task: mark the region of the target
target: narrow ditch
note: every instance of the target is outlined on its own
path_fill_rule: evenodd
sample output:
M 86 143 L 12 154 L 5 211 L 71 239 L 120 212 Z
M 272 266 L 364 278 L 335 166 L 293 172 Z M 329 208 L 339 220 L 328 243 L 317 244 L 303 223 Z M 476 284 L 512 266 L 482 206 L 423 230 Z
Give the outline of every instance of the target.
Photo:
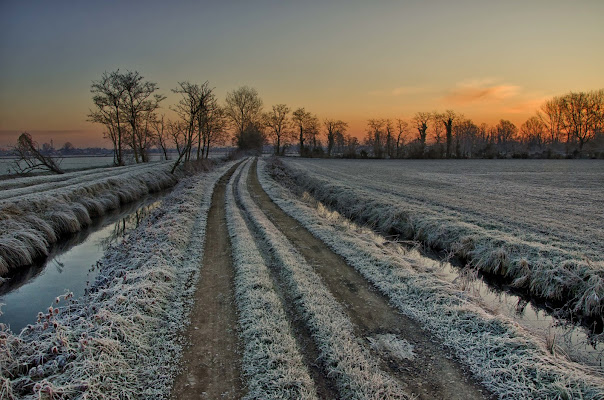
M 436 343 L 430 340 L 430 335 L 419 327 L 417 323 L 399 313 L 388 305 L 388 300 L 367 282 L 340 257 L 331 251 L 323 242 L 316 238 L 295 220 L 287 215 L 274 203 L 261 187 L 256 174 L 257 162 L 255 160 L 247 179 L 248 190 L 256 203 L 269 219 L 297 249 L 321 277 L 333 295 L 345 308 L 349 317 L 356 327 L 358 336 L 367 338 L 382 334 L 395 334 L 398 338 L 406 340 L 414 346 L 415 357 L 411 360 L 382 357 L 382 368 L 389 371 L 401 381 L 409 391 L 423 399 L 443 398 L 454 399 L 482 399 L 491 397 L 487 390 L 480 386 L 461 365 L 452 359 L 452 355 Z
M 327 378 L 327 373 L 319 358 L 320 353 L 312 337 L 311 332 L 295 308 L 295 300 L 288 291 L 284 289 L 286 286 L 279 272 L 279 267 L 274 258 L 271 251 L 266 242 L 258 233 L 257 229 L 244 211 L 242 215 L 247 227 L 258 245 L 262 257 L 267 265 L 269 274 L 272 280 L 278 296 L 291 328 L 292 332 L 304 361 L 315 384 L 318 396 L 325 399 L 334 399 L 339 397 L 337 389 L 333 381 Z M 240 210 L 245 209 L 241 203 L 237 187 L 237 182 L 234 182 L 236 204 Z M 241 175 L 237 179 L 242 179 Z
M 232 167 L 220 178 L 215 187 L 208 215 L 204 251 L 200 275 L 190 316 L 190 324 L 185 332 L 185 336 L 189 344 L 183 352 L 181 363 L 182 370 L 175 380 L 172 392 L 172 399 L 237 399 L 242 397 L 244 392 L 240 374 L 241 366 L 239 342 L 237 331 L 238 321 L 234 295 L 234 267 L 232 263 L 230 240 L 226 223 L 225 192 L 228 181 L 240 163 Z
M 120 243 L 148 215 L 159 206 L 163 199 L 170 193 L 171 189 L 147 195 L 140 199 L 122 206 L 99 217 L 93 219 L 91 224 L 78 232 L 65 236 L 51 246 L 48 256 L 38 258 L 34 264 L 13 269 L 4 279 L 0 279 L 0 301 L 3 305 L 0 322 L 9 325 L 11 330 L 16 333 L 29 324 L 34 323 L 38 312 L 46 310 L 54 301 L 57 296 L 65 294 L 66 290 L 73 293 L 74 299 L 82 296 L 87 289 L 89 281 L 93 283 L 99 271 L 96 265 L 110 245 Z

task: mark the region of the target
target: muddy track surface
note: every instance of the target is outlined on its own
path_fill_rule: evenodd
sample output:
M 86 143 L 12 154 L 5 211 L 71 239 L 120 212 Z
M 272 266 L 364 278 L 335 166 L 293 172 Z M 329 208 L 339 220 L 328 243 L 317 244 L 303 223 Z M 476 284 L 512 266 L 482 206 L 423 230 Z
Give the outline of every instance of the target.
M 176 379 L 172 393 L 174 399 L 222 398 L 233 399 L 243 397 L 254 377 L 243 376 L 243 370 L 249 370 L 238 335 L 239 324 L 235 293 L 236 269 L 227 220 L 225 190 L 233 190 L 235 207 L 243 218 L 242 226 L 248 231 L 260 254 L 258 263 L 266 265 L 271 287 L 276 293 L 289 332 L 301 356 L 302 368 L 306 370 L 316 393 L 307 398 L 382 398 L 381 393 L 400 393 L 389 398 L 408 398 L 407 394 L 419 399 L 485 399 L 494 397 L 472 379 L 468 373 L 416 323 L 402 315 L 389 305 L 387 299 L 378 292 L 339 256 L 271 201 L 259 184 L 255 161 L 239 171 L 249 171 L 248 175 L 235 173 L 236 165 L 219 180 L 212 198 L 212 204 L 209 212 L 204 257 L 189 328 L 185 333 L 190 345 L 183 353 L 182 372 Z M 300 265 L 305 265 L 316 275 L 315 280 L 332 300 L 333 313 L 341 313 L 350 323 L 349 337 L 359 359 L 370 360 L 361 370 L 368 368 L 375 372 L 355 376 L 354 368 L 333 371 L 339 360 L 326 347 L 325 336 L 329 329 L 323 330 L 310 320 L 315 317 L 300 301 L 303 296 L 292 282 Z M 371 343 L 384 334 L 413 345 L 413 356 L 408 358 L 395 357 L 390 353 L 378 350 Z M 349 394 L 360 387 L 374 385 L 374 377 L 382 383 L 371 396 Z M 297 254 L 288 260 L 298 259 L 298 267 L 285 264 L 287 249 Z M 373 377 L 366 381 L 354 382 L 354 376 Z M 259 370 L 275 367 L 259 365 Z M 263 397 L 271 398 L 270 390 Z
M 243 387 L 240 377 L 240 352 L 238 347 L 237 324 L 237 314 L 234 302 L 233 277 L 234 272 L 231 260 L 231 248 L 225 218 L 225 189 L 228 181 L 237 168 L 236 164 L 216 184 L 208 216 L 203 260 L 198 285 L 195 294 L 195 302 L 190 315 L 190 324 L 186 331 L 185 336 L 189 345 L 183 352 L 181 364 L 183 369 L 175 381 L 172 393 L 172 399 L 237 399 L 243 396 Z

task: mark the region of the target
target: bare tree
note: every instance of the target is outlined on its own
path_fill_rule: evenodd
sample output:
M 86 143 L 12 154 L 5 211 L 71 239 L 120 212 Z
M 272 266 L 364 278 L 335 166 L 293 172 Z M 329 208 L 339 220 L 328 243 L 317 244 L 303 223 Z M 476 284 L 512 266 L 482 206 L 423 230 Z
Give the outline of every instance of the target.
M 215 97 L 212 97 L 204 111 L 200 114 L 201 119 L 202 149 L 201 157 L 208 158 L 211 147 L 217 144 L 224 143 L 226 136 L 227 119 L 225 109 L 219 105 Z
M 381 119 L 369 119 L 367 122 L 368 125 L 366 138 L 365 143 L 370 146 L 373 148 L 373 153 L 374 157 L 379 158 L 383 158 L 384 152 L 385 120 Z
M 116 165 L 124 165 L 123 149 L 125 144 L 129 145 L 133 151 L 136 162 L 148 162 L 147 149 L 150 144 L 151 136 L 148 124 L 151 116 L 165 97 L 155 93 L 158 89 L 157 84 L 146 80 L 136 71 L 127 71 L 123 74 L 117 70 L 110 73 L 104 72 L 99 81 L 93 81 L 91 88 L 96 109 L 90 111 L 88 117 L 91 122 L 104 124 L 106 128 L 105 137 L 110 139 L 113 143 Z
M 243 86 L 233 91 L 227 93 L 225 111 L 235 131 L 235 136 L 236 140 L 239 144 L 251 142 L 243 137 L 246 133 L 253 134 L 258 131 L 260 126 L 263 103 L 256 89 L 247 86 Z
M 133 151 L 136 162 L 147 162 L 148 158 L 147 149 L 152 138 L 148 125 L 152 114 L 159 108 L 160 104 L 166 97 L 155 93 L 158 89 L 157 84 L 149 81 L 144 81 L 144 77 L 140 75 L 137 71 L 128 71 L 120 76 L 121 85 L 123 88 L 123 102 L 124 120 L 128 123 L 131 136 L 131 147 Z
M 405 120 L 401 119 L 397 119 L 396 122 L 397 131 L 396 148 L 396 158 L 402 158 L 403 153 L 402 151 L 405 144 L 406 139 L 408 132 L 408 124 Z
M 165 160 L 168 160 L 168 146 L 169 136 L 167 128 L 166 130 L 165 116 L 161 114 L 161 117 L 155 117 L 151 122 L 151 126 L 153 130 L 153 138 L 154 142 L 159 148 L 161 150 Z
M 312 146 L 311 150 L 312 154 L 322 153 L 322 149 L 319 137 L 320 131 L 320 123 L 318 118 L 316 115 L 310 114 L 307 120 L 306 124 L 306 134 Z
M 290 135 L 289 122 L 288 114 L 291 112 L 290 108 L 284 104 L 272 105 L 272 110 L 264 114 L 263 118 L 266 126 L 269 130 L 269 135 L 273 139 L 275 155 L 281 155 L 281 145 L 283 141 L 283 149 L 285 148 L 286 142 Z
M 214 99 L 213 90 L 207 81 L 200 85 L 186 81 L 178 83 L 178 87 L 172 90 L 173 92 L 181 95 L 181 99 L 173 109 L 184 123 L 186 127 L 185 137 L 186 137 L 185 146 L 184 161 L 189 161 L 191 158 L 191 153 L 195 141 L 197 141 L 198 147 L 198 159 L 199 157 L 199 150 L 201 139 L 202 114 L 207 111 L 209 103 Z
M 447 110 L 441 114 L 435 113 L 434 118 L 442 123 L 445 129 L 446 139 L 445 158 L 452 158 L 453 144 L 453 126 L 456 121 L 463 119 L 463 116 L 454 112 L 453 110 Z
M 124 111 L 123 98 L 125 89 L 122 83 L 121 75 L 118 70 L 110 73 L 104 72 L 99 81 L 93 81 L 91 88 L 93 95 L 93 102 L 96 107 L 95 111 L 91 109 L 88 118 L 89 121 L 103 124 L 106 128 L 105 137 L 111 140 L 114 148 L 114 160 L 115 164 L 120 166 L 125 164 L 123 153 L 123 147 L 126 134 L 126 130 L 123 124 L 123 115 Z
M 560 105 L 560 97 L 555 97 L 547 101 L 541 106 L 537 114 L 537 115 L 546 126 L 549 133 L 549 140 L 550 144 L 557 144 L 560 140 L 560 134 L 562 130 L 562 108 Z
M 542 119 L 537 116 L 532 116 L 520 126 L 520 133 L 522 138 L 526 143 L 528 147 L 536 147 L 540 150 L 542 150 L 546 137 L 546 126 Z
M 14 151 L 18 158 L 15 162 L 15 169 L 20 173 L 26 173 L 38 170 L 47 170 L 58 174 L 62 174 L 65 172 L 59 167 L 59 163 L 51 156 L 42 154 L 42 151 L 29 133 L 22 133 L 19 137 L 16 145 Z
M 188 137 L 188 131 L 189 127 L 185 121 L 179 120 L 181 121 L 167 121 L 165 127 L 168 135 L 174 144 L 178 156 L 174 163 L 170 173 L 174 173 L 179 164 L 183 161 L 190 148 L 191 143 Z
M 328 143 L 327 152 L 330 158 L 337 138 L 339 136 L 343 138 L 343 136 L 346 131 L 348 124 L 341 120 L 326 119 L 323 123 L 327 131 L 327 139 Z
M 453 126 L 453 131 L 455 139 L 455 150 L 454 155 L 458 158 L 469 158 L 474 156 L 477 152 L 480 133 L 480 129 L 471 119 L 458 119 L 456 123 Z M 453 157 L 453 151 L 451 155 Z
M 345 132 L 337 131 L 336 130 L 335 137 L 335 152 L 339 154 L 343 154 L 345 151 L 346 143 L 346 139 Z
M 420 145 L 420 154 L 417 155 L 423 156 L 424 151 L 425 149 L 427 132 L 428 126 L 428 122 L 430 121 L 432 114 L 428 112 L 417 112 L 414 117 L 413 121 L 416 126 L 419 135 L 418 137 L 418 141 Z
M 603 114 L 604 104 L 604 90 L 585 93 L 581 92 L 576 93 L 572 92 L 560 98 L 560 104 L 562 111 L 562 123 L 563 127 L 567 132 L 567 145 L 572 139 L 577 141 L 579 154 L 581 154 L 584 146 L 587 142 L 594 138 L 597 132 L 601 132 L 604 118 Z
M 305 145 L 306 139 L 306 130 L 309 124 L 309 122 L 312 118 L 312 113 L 308 112 L 303 108 L 298 108 L 293 112 L 292 116 L 292 120 L 294 124 L 298 129 L 299 135 L 299 150 L 300 156 L 306 155 Z
M 344 157 L 355 158 L 356 156 L 357 147 L 359 146 L 359 142 L 357 138 L 350 135 L 346 135 L 345 141 L 346 143 L 346 149 L 344 153 Z
M 495 128 L 497 137 L 497 143 L 499 147 L 499 150 L 506 154 L 513 150 L 510 146 L 513 146 L 513 141 L 519 129 L 510 121 L 501 119 Z
M 394 138 L 393 131 L 394 131 L 393 127 L 392 122 L 390 119 L 386 119 L 385 121 L 384 119 L 384 128 L 386 137 L 385 144 L 386 154 L 389 158 L 393 158 L 394 150 Z

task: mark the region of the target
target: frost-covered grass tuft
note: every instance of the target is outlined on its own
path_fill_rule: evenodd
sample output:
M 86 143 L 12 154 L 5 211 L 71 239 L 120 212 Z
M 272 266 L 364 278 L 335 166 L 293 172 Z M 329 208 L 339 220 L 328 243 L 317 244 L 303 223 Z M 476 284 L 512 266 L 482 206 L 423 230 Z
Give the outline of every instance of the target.
M 215 183 L 230 165 L 226 165 L 217 171 L 184 180 L 140 226 L 118 245 L 109 249 L 101 261 L 99 275 L 87 294 L 75 301 L 68 295 L 60 296 L 55 304 L 39 314 L 38 322 L 33 323 L 17 335 L 3 327 L 0 331 L 0 398 L 19 399 L 59 398 L 64 399 L 142 398 L 153 399 L 168 397 L 181 348 L 178 337 L 186 322 L 193 292 L 199 273 L 198 266 L 202 256 L 207 216 Z
M 261 160 L 258 172 L 260 182 L 271 198 L 286 212 L 297 220 L 343 258 L 386 296 L 401 312 L 417 321 L 455 352 L 457 356 L 486 387 L 503 399 L 517 399 L 522 398 L 545 399 L 564 398 L 599 399 L 604 398 L 604 379 L 590 369 L 549 354 L 545 343 L 534 338 L 516 324 L 502 317 L 494 317 L 470 302 L 467 294 L 460 291 L 450 284 L 439 280 L 430 273 L 421 273 L 421 266 L 413 266 L 414 261 L 390 252 L 386 246 L 376 246 L 382 239 L 367 229 L 360 228 L 343 217 L 338 218 L 324 208 L 301 202 L 269 178 L 265 166 Z
M 370 343 L 372 349 L 384 354 L 388 357 L 401 360 L 411 360 L 415 358 L 414 346 L 405 340 L 399 338 L 393 334 L 381 334 L 366 338 Z
M 379 369 L 377 362 L 355 334 L 353 325 L 342 308 L 313 269 L 254 203 L 247 191 L 245 180 L 240 180 L 238 187 L 239 199 L 257 232 L 265 241 L 277 263 L 276 268 L 286 286 L 284 290 L 288 291 L 295 300 L 295 306 L 309 330 L 319 350 L 320 358 L 324 365 L 327 373 L 334 381 L 342 398 L 351 399 L 406 399 L 411 398 L 394 379 Z M 243 171 L 243 176 L 248 175 L 249 163 Z
M 90 217 L 97 217 L 117 208 L 122 204 L 138 199 L 151 191 L 157 191 L 175 184 L 178 179 L 167 171 L 168 166 L 163 164 L 148 166 L 137 166 L 116 168 L 98 173 L 83 174 L 73 173 L 73 177 L 56 181 L 43 181 L 38 185 L 29 185 L 3 191 L 0 198 L 0 276 L 5 275 L 11 269 L 30 264 L 38 256 L 47 254 L 48 247 L 57 241 L 60 236 L 77 232 L 92 222 Z
M 235 270 L 235 291 L 239 315 L 240 333 L 244 342 L 243 371 L 248 389 L 245 399 L 317 399 L 316 390 L 304 363 L 281 302 L 276 292 L 267 268 L 258 248 L 234 200 L 233 183 L 236 178 L 237 171 L 232 177 L 226 192 L 226 205 L 227 223 L 232 245 Z
M 337 164 L 329 164 L 330 168 L 315 165 L 317 172 L 308 161 L 290 162 L 286 165 L 273 161 L 270 167 L 272 174 L 292 180 L 318 200 L 357 222 L 368 225 L 386 235 L 399 235 L 404 239 L 411 239 L 464 258 L 484 272 L 501 275 L 518 287 L 528 290 L 534 296 L 567 304 L 568 308 L 584 316 L 600 318 L 604 315 L 604 261 L 593 238 L 584 238 L 584 232 L 577 232 L 577 227 L 567 227 L 567 233 L 561 224 L 544 217 L 540 223 L 553 232 L 534 232 L 530 221 L 509 213 L 498 217 L 492 212 L 485 217 L 491 204 L 482 205 L 460 200 L 462 194 L 453 190 L 450 182 L 440 182 L 436 184 L 424 176 L 407 178 L 404 186 L 389 187 L 383 176 L 367 175 L 374 180 L 363 177 L 366 172 L 355 174 L 339 172 Z M 438 196 L 459 204 L 448 208 L 439 204 Z M 499 198 L 487 198 L 489 202 L 506 211 Z M 507 217 L 517 220 L 514 227 L 496 219 Z M 383 173 L 379 166 L 364 164 Z M 544 204 L 537 204 L 537 212 L 543 208 Z M 390 174 L 390 179 L 404 179 Z M 596 229 L 594 234 L 601 235 L 601 230 Z M 461 186 L 461 177 L 455 177 Z M 446 179 L 453 179 L 449 173 Z

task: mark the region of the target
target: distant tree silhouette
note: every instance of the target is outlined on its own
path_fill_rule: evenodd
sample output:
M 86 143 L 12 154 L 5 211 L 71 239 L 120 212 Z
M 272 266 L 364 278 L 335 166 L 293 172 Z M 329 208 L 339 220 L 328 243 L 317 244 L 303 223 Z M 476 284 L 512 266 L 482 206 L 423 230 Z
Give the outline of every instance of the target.
M 246 146 L 256 142 L 258 138 L 258 132 L 261 132 L 260 126 L 261 124 L 263 103 L 256 89 L 247 86 L 243 86 L 227 94 L 225 110 L 226 115 L 235 131 L 235 142 Z M 253 135 L 249 138 L 242 137 L 247 134 Z
M 428 127 L 428 123 L 432 117 L 431 113 L 427 112 L 417 112 L 412 120 L 415 124 L 419 134 L 418 139 L 419 147 L 418 152 L 419 152 L 418 156 L 422 158 L 425 151 L 427 131 Z
M 265 141 L 264 133 L 263 133 L 260 125 L 256 124 L 248 124 L 246 129 L 237 137 L 237 145 L 239 149 L 246 151 L 252 151 L 261 152 L 263 145 Z
M 147 150 L 152 139 L 152 135 L 149 126 L 149 122 L 153 114 L 160 106 L 160 102 L 167 97 L 155 93 L 158 89 L 158 84 L 149 81 L 145 81 L 138 71 L 128 71 L 120 76 L 121 85 L 124 89 L 123 102 L 124 117 L 129 127 L 131 145 L 136 163 L 149 161 Z
M 513 142 L 518 131 L 518 128 L 511 121 L 507 120 L 501 119 L 495 128 L 496 132 L 497 142 L 500 152 L 506 155 L 513 151 Z
M 166 128 L 166 124 L 165 115 L 157 116 L 151 121 L 151 127 L 153 135 L 153 142 L 161 151 L 165 160 L 168 160 L 168 146 L 169 136 L 168 131 Z
M 148 127 L 148 122 L 160 103 L 165 97 L 155 93 L 158 88 L 157 84 L 147 81 L 136 71 L 127 71 L 121 74 L 119 69 L 110 73 L 104 72 L 99 81 L 93 81 L 91 88 L 93 95 L 93 102 L 96 108 L 89 113 L 88 120 L 92 122 L 104 124 L 106 128 L 105 137 L 111 140 L 114 148 L 114 161 L 116 165 L 124 165 L 123 149 L 125 144 L 129 145 L 133 152 L 136 162 L 148 162 L 147 150 L 151 136 Z
M 323 123 L 327 132 L 326 131 L 328 145 L 327 149 L 327 153 L 330 158 L 337 138 L 339 136 L 343 138 L 343 136 L 346 131 L 348 124 L 341 120 L 326 119 Z
M 209 100 L 206 109 L 200 114 L 200 118 L 199 120 L 202 140 L 201 151 L 201 157 L 208 159 L 210 148 L 215 145 L 220 143 L 224 143 L 226 136 L 227 118 L 225 109 L 219 105 L 216 97 L 212 93 L 212 97 Z M 198 145 L 198 160 L 200 154 Z
M 456 113 L 452 110 L 447 110 L 443 113 L 435 113 L 434 118 L 436 123 L 442 123 L 445 129 L 445 136 L 446 140 L 445 151 L 445 157 L 450 159 L 453 155 L 453 127 L 455 122 L 460 120 L 464 117 Z
M 308 154 L 305 145 L 307 138 L 307 131 L 312 123 L 312 113 L 308 112 L 302 107 L 295 110 L 292 115 L 292 120 L 298 131 L 298 135 L 299 151 L 300 156 L 304 156 Z
M 275 156 L 281 154 L 282 143 L 283 144 L 283 148 L 288 144 L 286 143 L 291 135 L 290 123 L 288 115 L 291 110 L 287 105 L 283 104 L 272 105 L 272 110 L 267 112 L 263 116 L 264 123 L 268 129 L 269 135 L 273 140 Z
M 574 139 L 578 144 L 578 152 L 581 156 L 584 145 L 595 137 L 597 133 L 603 132 L 604 124 L 604 89 L 590 92 L 572 92 L 558 99 L 561 110 L 562 125 L 567 134 L 567 145 Z
M 522 124 L 520 128 L 521 139 L 526 142 L 529 147 L 537 147 L 541 151 L 545 142 L 546 138 L 546 124 L 537 116 L 532 116 Z
M 177 104 L 172 108 L 179 116 L 185 127 L 184 153 L 182 157 L 184 161 L 190 161 L 194 143 L 197 143 L 197 158 L 200 159 L 201 136 L 202 127 L 210 109 L 216 107 L 216 99 L 212 89 L 207 80 L 202 84 L 195 84 L 187 81 L 178 82 L 178 87 L 172 90 L 173 93 L 180 94 L 181 98 Z
M 381 119 L 369 119 L 367 122 L 368 125 L 365 143 L 373 149 L 373 156 L 377 158 L 383 158 L 384 152 L 385 120 Z
M 396 158 L 403 158 L 403 150 L 408 132 L 408 122 L 402 119 L 397 119 L 396 122 L 397 133 L 396 146 Z

